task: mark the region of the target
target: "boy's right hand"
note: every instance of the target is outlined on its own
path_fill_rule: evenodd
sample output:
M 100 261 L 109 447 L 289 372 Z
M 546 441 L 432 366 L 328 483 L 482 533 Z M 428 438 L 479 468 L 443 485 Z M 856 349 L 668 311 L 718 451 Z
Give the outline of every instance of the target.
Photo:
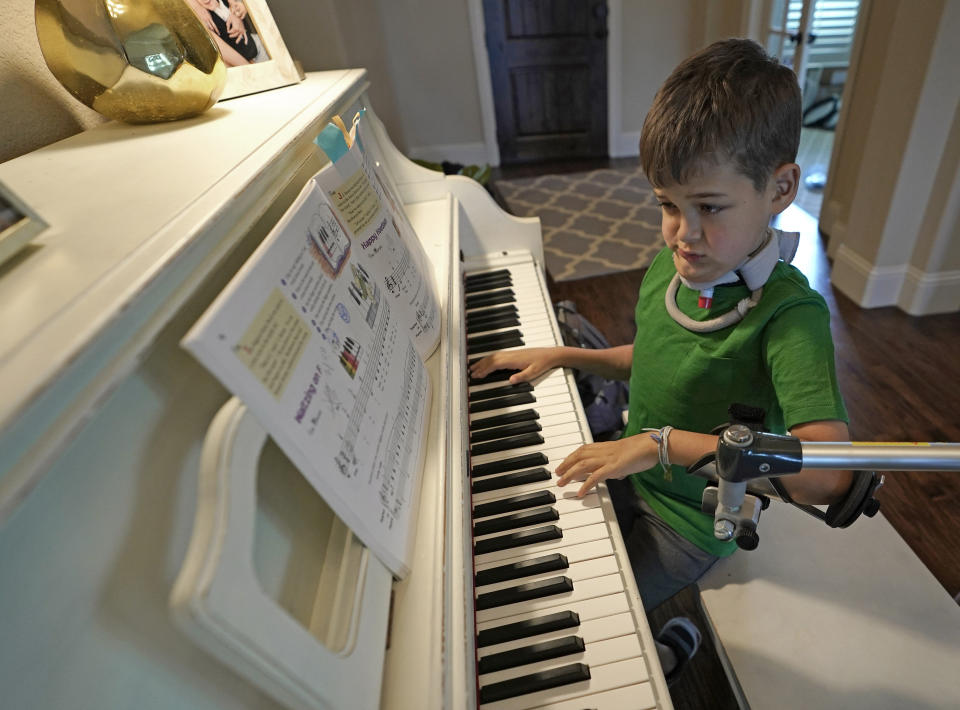
M 549 370 L 562 366 L 560 358 L 560 348 L 552 347 L 548 348 L 527 348 L 497 352 L 483 358 L 470 367 L 470 377 L 481 378 L 497 370 L 507 369 L 520 370 L 509 377 L 510 384 L 516 384 L 533 380 Z

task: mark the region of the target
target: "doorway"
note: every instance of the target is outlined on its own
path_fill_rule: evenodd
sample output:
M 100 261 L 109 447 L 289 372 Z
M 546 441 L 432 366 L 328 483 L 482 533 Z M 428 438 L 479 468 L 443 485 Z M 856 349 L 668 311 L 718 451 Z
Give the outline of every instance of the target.
M 606 0 L 587 2 L 578 0 L 483 0 L 483 12 L 497 135 L 501 164 L 509 165 L 555 159 L 608 157 L 607 66 L 608 9 Z
M 843 92 L 847 79 L 856 23 L 859 12 L 860 0 L 775 0 L 766 4 L 767 15 L 762 26 L 766 28 L 764 41 L 767 52 L 795 70 L 802 91 L 803 125 L 797 161 L 802 171 L 802 181 L 795 203 L 815 218 L 819 218 L 824 188 L 829 176 L 830 161 Z

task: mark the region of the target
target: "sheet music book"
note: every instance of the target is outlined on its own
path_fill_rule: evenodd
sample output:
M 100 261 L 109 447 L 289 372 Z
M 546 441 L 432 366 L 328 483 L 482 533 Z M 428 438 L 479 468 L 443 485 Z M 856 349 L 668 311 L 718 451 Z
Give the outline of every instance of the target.
M 408 324 L 409 334 L 425 360 L 440 341 L 440 317 L 435 285 L 431 279 L 432 271 L 422 246 L 407 218 L 395 189 L 385 175 L 362 147 L 362 139 L 358 141 L 358 127 L 363 124 L 365 111 L 357 113 L 350 133 L 338 116 L 316 137 L 315 142 L 332 161 L 313 178 L 325 193 L 339 220 L 347 230 L 356 236 L 367 258 L 376 264 L 394 308 L 399 318 Z
M 431 272 L 422 270 L 412 247 L 422 248 L 412 228 L 405 233 L 384 189 L 355 147 L 349 163 L 346 152 L 310 180 L 286 214 L 183 340 L 183 345 L 248 406 L 285 453 L 349 527 L 399 579 L 409 572 L 431 384 L 423 361 L 439 340 L 440 320 Z

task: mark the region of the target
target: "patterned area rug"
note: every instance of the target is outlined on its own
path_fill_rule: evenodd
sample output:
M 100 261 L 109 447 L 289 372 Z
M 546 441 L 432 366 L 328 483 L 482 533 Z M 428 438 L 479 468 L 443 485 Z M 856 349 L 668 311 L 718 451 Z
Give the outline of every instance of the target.
M 538 216 L 541 220 L 547 270 L 556 281 L 577 279 L 647 266 L 663 244 L 660 234 L 660 211 L 651 187 L 637 166 L 608 168 L 587 172 L 496 180 L 496 187 L 505 200 L 511 213 L 517 216 Z

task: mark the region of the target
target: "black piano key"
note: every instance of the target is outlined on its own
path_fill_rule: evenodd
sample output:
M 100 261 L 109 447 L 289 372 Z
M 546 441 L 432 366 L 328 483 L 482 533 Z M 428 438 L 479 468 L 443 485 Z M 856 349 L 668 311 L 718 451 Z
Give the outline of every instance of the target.
M 464 285 L 464 292 L 467 294 L 472 294 L 500 288 L 510 287 L 514 284 L 510 276 L 505 277 L 493 278 L 481 281 L 477 281 Z
M 513 303 L 516 301 L 515 294 L 512 289 L 502 289 L 494 291 L 487 292 L 480 294 L 473 295 L 465 297 L 465 308 L 469 310 L 508 303 Z
M 509 533 L 476 541 L 474 545 L 474 555 L 480 555 L 502 550 L 511 549 L 548 541 L 562 539 L 563 535 L 562 530 L 553 524 L 536 528 Z
M 520 335 L 512 335 L 510 336 L 505 336 L 494 341 L 487 341 L 480 343 L 466 346 L 467 354 L 485 353 L 515 347 L 521 347 L 526 343 Z
M 479 493 L 505 489 L 524 484 L 550 480 L 551 474 L 546 468 L 536 468 L 528 470 L 515 472 L 498 476 L 493 476 L 473 481 L 471 485 L 471 493 Z
M 473 466 L 471 469 L 471 476 L 476 478 L 535 466 L 539 466 L 547 464 L 549 460 L 544 454 L 537 452 L 503 459 Z
M 508 380 L 511 375 L 519 372 L 519 370 L 507 369 L 496 370 L 481 378 L 470 377 L 468 381 L 469 387 Z
M 551 491 L 543 490 L 513 496 L 476 505 L 472 511 L 474 519 L 546 505 L 551 505 L 556 502 L 556 497 Z
M 519 310 L 515 304 L 501 304 L 478 310 L 469 311 L 464 314 L 464 321 L 468 328 L 473 324 L 480 321 L 509 316 L 518 316 Z
M 552 553 L 544 556 L 513 563 L 506 564 L 480 571 L 475 574 L 475 583 L 478 587 L 548 572 L 560 571 L 568 569 L 569 564 L 565 555 L 558 553 Z
M 521 393 L 515 395 L 472 403 L 469 406 L 469 413 L 475 413 L 494 410 L 505 407 L 532 403 L 537 400 L 532 393 Z
M 467 338 L 467 346 L 475 345 L 477 346 L 485 344 L 496 344 L 505 340 L 522 337 L 520 331 L 516 329 L 509 329 L 511 330 L 500 331 L 487 334 L 473 336 Z
M 533 420 L 505 426 L 483 429 L 470 434 L 470 442 L 473 444 L 522 434 L 533 433 L 542 431 L 542 427 L 538 421 Z
M 581 637 L 573 636 L 569 636 L 538 643 L 525 647 L 488 655 L 480 659 L 478 666 L 479 673 L 484 674 L 579 653 L 583 653 L 585 649 L 585 643 Z
M 479 594 L 478 594 L 475 603 L 475 609 L 480 610 L 489 609 L 530 600 L 543 598 L 573 591 L 573 581 L 564 575 Z
M 470 392 L 469 397 L 471 401 L 476 401 L 506 396 L 524 392 L 531 392 L 535 389 L 532 384 L 528 382 L 521 383 L 496 387 Z
M 543 437 L 537 433 L 529 433 L 498 439 L 477 444 L 471 446 L 471 455 L 476 456 L 492 453 L 512 450 L 528 446 L 533 446 L 540 445 L 545 443 Z
M 578 614 L 569 610 L 565 610 L 533 618 L 494 627 L 480 631 L 477 636 L 477 647 L 485 647 L 531 637 L 559 630 L 578 627 L 580 622 Z
M 509 314 L 488 318 L 480 319 L 467 325 L 466 331 L 468 335 L 472 335 L 488 331 L 492 331 L 520 325 L 520 318 L 514 314 Z
M 483 429 L 539 419 L 539 413 L 535 410 L 529 409 L 517 412 L 513 412 L 473 419 L 470 423 L 469 427 L 470 431 L 477 431 Z
M 531 674 L 483 686 L 480 689 L 480 704 L 489 703 L 539 691 L 590 680 L 590 669 L 586 664 L 576 663 Z
M 477 537 L 542 523 L 553 522 L 559 520 L 559 514 L 555 508 L 545 508 L 545 509 L 526 511 L 489 519 L 475 523 L 473 527 L 473 535 Z
M 474 310 L 464 313 L 464 321 L 469 330 L 470 324 L 479 321 L 488 319 L 494 317 L 500 317 L 510 315 L 518 316 L 518 307 L 513 304 L 501 304 Z
M 497 331 L 489 334 L 473 337 L 467 339 L 467 350 L 468 354 L 495 350 L 513 346 L 517 344 L 523 345 L 523 339 L 519 330 L 512 329 L 504 331 Z
M 509 269 L 503 268 L 495 270 L 470 272 L 464 275 L 464 283 L 474 283 L 492 278 L 500 278 L 504 276 L 511 276 Z

